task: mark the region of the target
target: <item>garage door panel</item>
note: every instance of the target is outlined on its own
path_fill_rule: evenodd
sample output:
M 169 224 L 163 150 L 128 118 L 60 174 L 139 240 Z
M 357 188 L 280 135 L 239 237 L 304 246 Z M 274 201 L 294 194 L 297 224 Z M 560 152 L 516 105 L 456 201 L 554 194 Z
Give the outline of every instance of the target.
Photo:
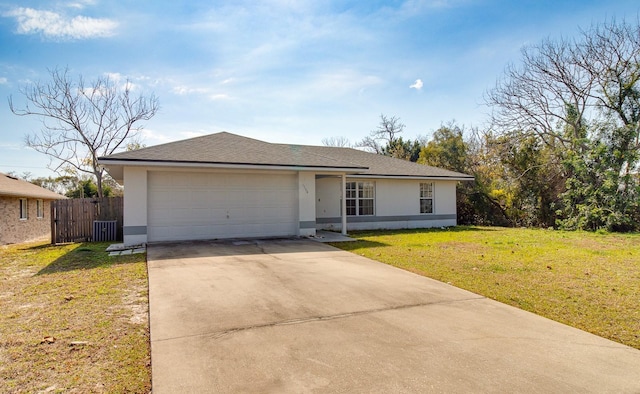
M 297 177 L 293 174 L 275 175 L 203 173 L 150 172 L 148 180 L 148 237 L 150 242 L 157 241 L 225 238 L 296 235 L 297 231 Z
M 181 175 L 182 173 L 168 173 L 151 172 L 149 175 L 149 179 L 155 187 L 165 189 L 182 188 L 186 188 L 190 185 L 192 177 L 190 176 L 185 176 Z M 193 175 L 192 173 L 187 175 Z
M 184 221 L 196 225 L 206 225 L 212 222 L 213 218 L 212 211 L 208 208 L 194 208 L 190 213 L 189 221 Z
M 159 225 L 169 225 L 173 223 L 179 224 L 177 223 L 189 222 L 191 210 L 182 208 L 180 209 L 168 207 L 159 209 L 153 209 L 149 211 L 149 215 L 154 218 L 152 222 Z
M 190 199 L 191 203 L 193 207 L 209 207 L 212 198 L 212 194 L 219 194 L 217 193 L 212 193 L 211 191 L 200 189 L 202 190 L 195 190 L 191 192 Z
M 169 207 L 178 208 L 180 207 L 175 206 L 175 201 L 176 199 L 184 201 L 187 197 L 187 195 L 179 195 L 175 192 L 171 194 L 167 193 L 171 191 L 170 189 L 160 189 L 151 191 L 153 200 L 155 205 L 158 209 L 163 207 L 163 209 Z
M 210 185 L 210 178 L 208 174 L 204 173 L 193 173 L 189 175 L 189 179 L 187 185 L 194 189 L 208 188 Z

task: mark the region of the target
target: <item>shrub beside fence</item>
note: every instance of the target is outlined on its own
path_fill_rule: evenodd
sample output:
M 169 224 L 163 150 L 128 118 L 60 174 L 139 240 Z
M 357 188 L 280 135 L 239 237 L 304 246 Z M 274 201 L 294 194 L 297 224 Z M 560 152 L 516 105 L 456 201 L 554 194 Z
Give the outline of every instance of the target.
M 123 226 L 123 197 L 105 197 L 103 198 L 87 198 L 60 200 L 52 201 L 51 206 L 51 235 L 53 244 L 72 242 L 82 242 L 98 240 L 104 240 L 104 235 L 94 238 L 94 221 L 115 221 L 116 228 L 115 233 L 116 240 L 122 240 L 123 236 L 122 232 Z

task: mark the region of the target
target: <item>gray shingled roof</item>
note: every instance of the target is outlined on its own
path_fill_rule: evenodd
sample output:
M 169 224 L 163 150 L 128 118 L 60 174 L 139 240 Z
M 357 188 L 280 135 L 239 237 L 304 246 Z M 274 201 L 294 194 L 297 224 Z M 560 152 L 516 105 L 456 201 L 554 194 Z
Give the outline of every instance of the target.
M 25 181 L 0 173 L 0 196 L 23 197 L 29 198 L 52 199 L 65 199 L 66 197 Z
M 132 151 L 115 154 L 99 159 L 103 162 L 107 163 L 112 160 L 117 160 L 186 163 L 231 164 L 308 167 L 332 168 L 339 167 L 362 169 L 361 165 L 338 158 L 328 157 L 303 151 L 301 146 L 293 145 L 274 144 L 225 132 L 214 134 L 173 142 Z
M 305 167 L 350 169 L 352 173 L 364 175 L 420 177 L 473 178 L 468 175 L 439 168 L 422 165 L 402 160 L 349 148 L 283 144 L 274 144 L 224 132 L 213 134 L 164 144 L 127 152 L 118 153 L 99 159 L 102 164 L 129 162 L 222 164 Z
M 368 168 L 367 170 L 359 171 L 358 174 L 365 175 L 369 175 L 411 177 L 431 177 L 454 178 L 466 178 L 473 179 L 472 176 L 440 168 L 423 165 L 412 162 L 350 148 L 327 147 L 321 146 L 303 146 L 302 149 L 311 153 L 322 152 L 323 155 L 331 157 L 341 157 L 345 159 L 359 164 Z

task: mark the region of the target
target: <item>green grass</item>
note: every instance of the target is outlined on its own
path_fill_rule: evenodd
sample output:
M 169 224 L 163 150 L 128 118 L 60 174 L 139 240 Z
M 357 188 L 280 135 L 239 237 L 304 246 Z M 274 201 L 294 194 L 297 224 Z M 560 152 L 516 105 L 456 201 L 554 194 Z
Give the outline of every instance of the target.
M 148 316 L 148 293 L 145 254 L 111 257 L 104 251 L 109 243 L 87 243 L 56 246 L 45 244 L 16 245 L 0 247 L 0 365 L 0 393 L 40 392 L 116 392 L 149 393 L 151 385 Z
M 609 234 L 529 229 L 516 229 L 473 227 L 458 227 L 450 229 L 356 232 L 349 235 L 359 241 L 332 244 L 337 247 L 462 288 L 639 349 L 640 345 L 640 234 Z

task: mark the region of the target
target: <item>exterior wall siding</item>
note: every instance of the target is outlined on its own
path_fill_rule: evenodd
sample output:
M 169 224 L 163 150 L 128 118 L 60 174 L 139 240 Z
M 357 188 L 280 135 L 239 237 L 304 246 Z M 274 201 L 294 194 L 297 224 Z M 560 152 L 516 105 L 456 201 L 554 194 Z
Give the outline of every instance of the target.
M 20 198 L 4 196 L 0 196 L 0 245 L 26 242 L 40 240 L 44 240 L 51 237 L 50 204 L 50 200 L 43 200 L 43 218 L 37 218 L 37 198 L 27 198 L 28 208 L 28 218 L 20 220 Z
M 138 167 L 124 167 L 124 182 L 125 190 L 123 204 L 124 217 L 123 222 L 123 237 L 125 245 L 134 245 L 145 244 L 147 240 L 147 169 Z
M 363 179 L 363 181 L 375 181 L 375 216 L 347 216 L 347 230 L 388 229 L 442 227 L 457 225 L 456 214 L 456 181 L 387 179 Z M 341 230 L 340 209 L 340 179 L 327 177 L 317 179 L 317 202 L 316 206 L 317 224 L 317 229 Z M 430 214 L 420 214 L 420 186 L 421 182 L 434 182 L 434 212 Z M 347 181 L 359 181 L 349 177 Z

